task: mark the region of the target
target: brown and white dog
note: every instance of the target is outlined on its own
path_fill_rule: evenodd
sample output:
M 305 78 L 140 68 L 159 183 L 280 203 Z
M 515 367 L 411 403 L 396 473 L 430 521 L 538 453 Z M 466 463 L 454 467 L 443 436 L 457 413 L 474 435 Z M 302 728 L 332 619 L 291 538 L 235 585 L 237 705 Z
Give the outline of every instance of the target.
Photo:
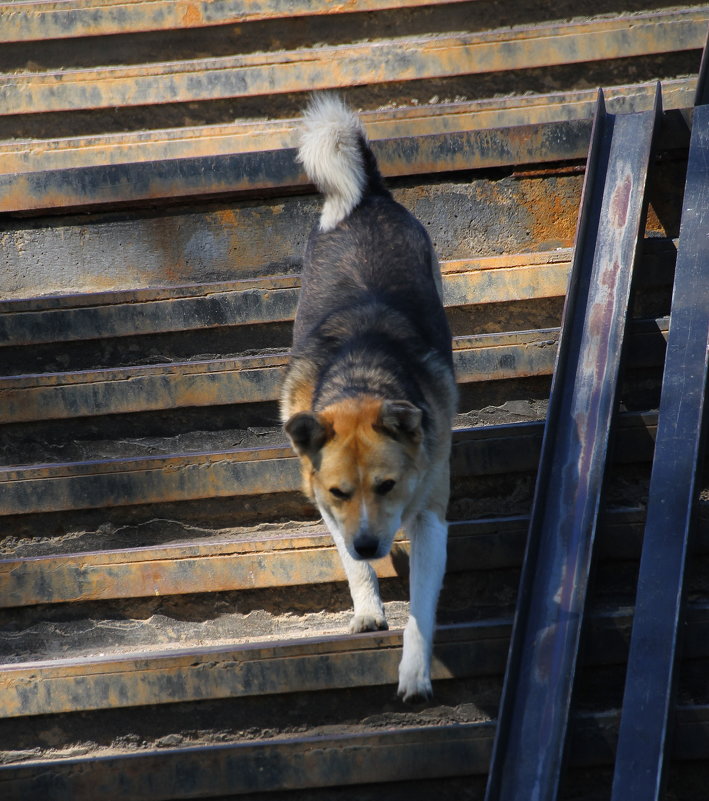
M 437 601 L 445 569 L 451 425 L 456 403 L 450 332 L 440 299 L 441 279 L 437 260 L 424 227 L 386 190 L 359 118 L 333 95 L 316 96 L 305 113 L 299 156 L 308 175 L 325 196 L 320 222 L 311 233 L 305 253 L 301 293 L 295 321 L 291 361 L 281 398 L 281 413 L 289 439 L 300 458 L 305 493 L 316 504 L 336 544 L 346 572 L 354 604 L 353 632 L 387 628 L 376 575 L 369 561 L 388 555 L 396 532 L 403 527 L 410 538 L 410 616 L 405 629 L 398 692 L 406 700 L 431 697 L 430 665 Z

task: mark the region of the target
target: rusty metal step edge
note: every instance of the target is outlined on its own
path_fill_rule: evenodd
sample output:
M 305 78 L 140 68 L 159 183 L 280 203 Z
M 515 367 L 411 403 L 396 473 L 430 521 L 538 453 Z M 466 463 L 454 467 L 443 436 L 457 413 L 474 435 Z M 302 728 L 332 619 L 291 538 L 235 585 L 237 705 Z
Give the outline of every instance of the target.
M 401 631 L 365 633 L 361 635 L 340 635 L 267 645 L 256 643 L 246 646 L 218 646 L 158 653 L 144 652 L 117 659 L 96 657 L 3 665 L 0 677 L 0 718 L 19 717 L 234 697 L 244 697 L 296 692 L 311 692 L 395 683 L 403 636 Z M 437 632 L 432 672 L 434 680 L 498 674 L 504 666 L 511 621 L 487 621 L 443 627 Z
M 0 560 L 0 608 L 85 601 L 293 586 L 346 580 L 329 533 L 320 528 L 299 537 L 296 532 L 247 540 L 225 539 L 217 543 L 190 541 L 180 544 L 128 549 L 7 558 Z M 448 572 L 477 571 L 517 568 L 521 563 L 528 524 L 526 515 L 449 523 Z M 641 510 L 616 510 L 607 513 L 600 545 L 604 558 L 619 559 L 637 558 L 642 521 Z M 407 570 L 409 543 L 402 536 L 396 539 L 391 556 L 376 562 L 374 566 L 380 579 L 399 576 Z M 709 526 L 702 526 L 698 552 L 709 551 Z
M 33 374 L 0 378 L 0 402 L 3 408 L 2 424 L 229 404 L 266 402 L 278 400 L 289 355 L 282 353 L 265 356 L 183 362 L 125 368 L 108 368 L 78 372 Z M 529 331 L 455 337 L 453 344 L 453 358 L 458 384 L 517 379 L 552 375 L 560 329 L 538 329 Z M 653 321 L 639 321 L 633 330 L 630 367 L 661 366 L 668 327 L 668 319 Z
M 255 792 L 295 790 L 456 776 L 485 775 L 494 733 L 494 723 L 479 723 L 368 731 L 364 733 L 242 742 L 216 746 L 156 750 L 73 759 L 41 760 L 0 767 L 0 789 L 6 798 L 39 799 L 46 801 L 124 801 L 152 801 L 201 797 L 230 796 Z
M 3 21 L 0 31 L 0 42 L 22 42 L 155 31 L 169 31 L 283 18 L 337 14 L 410 7 L 433 6 L 462 0 L 322 0 L 292 0 L 286 6 L 277 0 L 223 0 L 216 4 L 208 0 L 144 0 L 127 3 L 121 0 L 98 3 L 94 0 L 72 0 L 60 2 L 5 2 L 0 4 L 0 17 Z
M 402 631 L 366 633 L 362 635 L 337 635 L 271 644 L 259 643 L 140 652 L 121 657 L 91 657 L 54 659 L 2 665 L 0 676 L 0 718 L 22 717 L 161 704 L 299 692 L 312 692 L 395 683 L 402 641 Z M 437 630 L 432 667 L 433 681 L 499 675 L 504 669 L 511 629 L 511 618 L 442 626 Z M 590 666 L 622 664 L 626 658 L 633 610 L 622 609 L 592 614 L 589 619 L 587 659 Z M 709 604 L 693 604 L 688 611 L 686 658 L 703 659 L 709 656 Z
M 344 580 L 341 564 L 328 533 L 321 528 L 300 537 L 294 532 L 248 540 L 224 539 L 216 543 L 186 542 L 179 545 L 147 546 L 117 550 L 54 554 L 47 556 L 12 557 L 0 560 L 0 609 L 45 604 L 93 601 L 161 595 L 173 595 L 301 585 Z M 448 572 L 516 569 L 521 563 L 529 520 L 526 515 L 449 523 Z M 611 509 L 606 514 L 601 529 L 599 552 L 602 559 L 619 560 L 638 559 L 644 514 L 640 509 Z M 382 579 L 399 576 L 405 569 L 409 543 L 400 537 L 393 548 L 394 557 L 375 562 L 376 574 Z M 705 506 L 697 537 L 696 554 L 709 553 L 709 524 Z
M 495 721 L 415 727 L 351 734 L 269 740 L 96 755 L 73 758 L 29 761 L 0 767 L 0 788 L 6 798 L 39 799 L 43 801 L 122 801 L 150 801 L 231 796 L 255 792 L 278 791 L 453 777 L 486 775 L 493 742 Z M 569 762 L 574 766 L 611 765 L 618 722 L 617 711 L 574 715 Z M 677 760 L 702 760 L 709 757 L 709 707 L 698 705 L 677 707 L 677 731 L 672 755 Z
M 163 200 L 231 197 L 238 194 L 288 189 L 304 189 L 310 186 L 293 149 L 253 152 L 138 163 L 88 167 L 0 176 L 0 212 L 62 211 Z M 386 139 L 372 144 L 385 176 L 408 176 L 560 161 L 583 160 L 587 154 L 591 121 L 584 119 L 486 130 Z
M 78 209 L 203 197 L 210 199 L 275 190 L 309 189 L 310 185 L 297 160 L 295 149 L 276 150 L 114 164 L 0 175 L 0 212 L 63 212 Z M 591 118 L 583 118 L 468 131 L 396 137 L 373 142 L 372 146 L 385 177 L 400 177 L 567 161 L 584 161 L 590 140 Z M 681 109 L 666 112 L 660 149 L 685 149 L 688 141 L 688 129 Z
M 288 119 L 201 126 L 43 140 L 19 139 L 0 141 L 0 174 L 7 175 L 147 162 L 295 148 L 299 119 Z M 573 91 L 407 107 L 380 111 L 363 111 L 360 115 L 372 142 L 395 138 L 513 127 L 591 118 L 595 102 L 595 89 Z M 622 113 L 646 110 L 651 106 L 656 83 L 614 85 L 607 90 L 609 110 Z M 679 110 L 691 108 L 696 85 L 695 76 L 661 81 L 665 109 Z
M 138 310 L 149 304 L 170 302 L 176 300 L 202 300 L 211 296 L 257 290 L 263 292 L 280 289 L 300 288 L 300 274 L 290 274 L 217 282 L 167 285 L 125 290 L 115 290 L 0 300 L 0 319 L 23 315 L 20 319 L 27 320 L 43 316 L 50 312 L 64 312 L 81 311 L 96 313 L 100 307 L 120 307 L 125 305 Z M 558 248 L 554 250 L 507 254 L 466 259 L 445 260 L 440 263 L 444 284 L 451 284 L 462 273 L 461 280 L 477 276 L 496 276 L 497 271 L 546 269 L 569 264 L 573 255 L 573 248 Z M 645 239 L 642 247 L 643 261 L 640 279 L 651 285 L 667 283 L 666 269 L 676 256 L 677 240 L 662 238 Z M 19 326 L 11 331 L 13 340 L 19 344 L 38 344 L 42 339 L 21 339 L 23 329 Z M 57 330 L 52 331 L 52 336 L 59 337 L 64 335 L 57 325 Z M 101 331 L 92 331 L 92 337 L 101 337 Z M 479 300 L 476 295 L 475 303 L 484 302 L 484 293 Z M 150 305 L 147 317 L 153 315 L 154 308 Z M 488 302 L 504 302 L 502 297 Z
M 282 445 L 263 447 L 229 449 L 220 451 L 195 452 L 133 458 L 129 457 L 74 462 L 4 467 L 0 467 L 0 482 L 9 489 L 13 483 L 27 481 L 31 477 L 38 481 L 46 479 L 141 473 L 155 470 L 176 471 L 188 467 L 203 468 L 223 462 L 234 464 L 255 464 L 268 463 L 269 467 L 278 461 L 295 462 L 296 458 L 285 440 Z M 496 447 L 504 448 L 505 441 L 516 443 L 541 436 L 544 421 L 509 423 L 453 429 L 453 442 L 452 463 L 454 472 L 463 469 L 465 451 L 473 444 L 494 442 Z M 657 413 L 621 413 L 619 421 L 620 437 L 626 432 L 632 435 L 637 431 L 654 431 L 657 421 Z M 524 455 L 505 465 L 507 471 L 524 471 L 532 467 L 535 461 Z M 481 466 L 467 475 L 488 475 L 488 466 Z M 620 452 L 620 458 L 630 458 L 629 454 Z M 273 489 L 270 491 L 290 491 L 290 487 L 284 490 Z M 514 445 L 519 452 L 523 449 L 520 445 Z M 639 456 L 640 461 L 644 460 L 644 454 Z
M 330 535 L 322 528 L 315 533 L 299 537 L 292 534 L 247 541 L 235 540 L 204 544 L 196 542 L 167 546 L 34 557 L 7 558 L 0 561 L 0 609 L 40 604 L 275 587 L 296 586 L 315 583 L 345 581 L 345 576 Z M 451 524 L 449 528 L 449 571 L 492 569 L 521 561 L 526 518 L 513 517 L 498 521 L 475 521 Z M 398 576 L 405 567 L 402 561 L 408 558 L 409 542 L 400 537 L 396 540 L 391 556 L 373 563 L 378 576 L 382 578 Z
M 294 317 L 301 276 L 294 275 L 251 280 L 105 293 L 0 301 L 0 348 L 198 330 L 226 326 L 254 325 L 290 321 Z M 565 296 L 572 250 L 565 248 L 557 251 L 448 261 L 442 263 L 444 306 L 451 308 Z M 640 277 L 643 286 L 661 286 L 671 282 L 671 268 L 676 250 L 671 240 L 647 240 Z
M 279 448 L 236 449 L 218 452 L 138 459 L 130 458 L 0 469 L 0 484 L 3 488 L 0 515 L 9 515 L 96 508 L 297 491 L 301 483 L 297 460 L 286 446 Z M 480 428 L 455 430 L 451 466 L 454 478 L 536 470 L 543 427 L 542 422 L 527 424 L 509 424 Z M 617 457 L 621 462 L 645 462 L 651 457 L 656 420 L 655 414 L 626 413 L 620 417 Z
M 0 347 L 20 347 L 26 345 L 100 339 L 290 321 L 294 317 L 300 285 L 299 276 L 288 276 L 281 279 L 265 279 L 260 287 L 256 281 L 245 281 L 246 288 L 241 287 L 240 282 L 177 288 L 170 298 L 171 288 L 161 290 L 162 297 L 151 299 L 148 291 L 102 293 L 93 304 L 91 296 L 68 296 L 63 303 L 60 298 L 8 301 L 0 305 Z M 550 252 L 548 258 L 528 257 L 529 264 L 519 263 L 520 258 L 494 258 L 449 261 L 443 265 L 444 303 L 449 308 L 481 304 L 564 296 L 570 263 L 562 255 Z
M 42 316 L 50 312 L 95 311 L 100 309 L 126 306 L 138 310 L 149 306 L 151 314 L 154 304 L 186 300 L 202 301 L 216 295 L 238 294 L 254 290 L 265 293 L 275 290 L 300 289 L 302 276 L 298 273 L 226 281 L 153 286 L 143 288 L 42 296 L 0 300 L 0 319 L 20 314 L 28 316 L 22 319 L 32 319 L 29 315 Z M 489 272 L 494 275 L 497 270 L 544 268 L 565 264 L 572 259 L 572 248 L 560 248 L 553 250 L 460 259 L 444 260 L 440 265 L 445 283 L 460 274 L 471 277 Z M 668 239 L 648 239 L 644 244 L 644 252 L 649 259 L 672 259 L 676 251 L 676 241 Z M 102 332 L 96 331 L 93 336 L 100 336 Z
M 234 56 L 137 66 L 66 70 L 61 72 L 17 73 L 0 77 L 0 113 L 29 113 L 193 101 L 330 88 L 385 81 L 397 81 L 510 70 L 703 48 L 709 6 L 564 23 L 524 26 L 509 30 L 452 36 L 410 37 L 353 45 L 341 45 L 286 52 Z
M 289 354 L 282 353 L 265 356 L 173 363 L 127 368 L 108 368 L 92 371 L 40 374 L 0 378 L 0 402 L 3 407 L 3 424 L 216 405 L 275 401 L 279 398 Z M 546 375 L 552 372 L 558 329 L 547 329 L 526 332 L 459 337 L 455 339 L 453 356 L 458 384 Z M 654 363 L 661 364 L 662 353 L 654 352 Z M 642 339 L 655 339 L 656 335 L 652 333 Z

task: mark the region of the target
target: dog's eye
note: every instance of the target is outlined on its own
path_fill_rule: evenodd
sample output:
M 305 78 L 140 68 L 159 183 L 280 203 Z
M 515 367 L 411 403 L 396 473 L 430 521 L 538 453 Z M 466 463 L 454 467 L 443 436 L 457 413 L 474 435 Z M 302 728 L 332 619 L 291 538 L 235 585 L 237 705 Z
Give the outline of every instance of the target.
M 351 496 L 337 487 L 330 488 L 330 492 L 333 496 L 339 500 L 348 500 Z
M 390 479 L 382 482 L 375 486 L 375 492 L 379 495 L 385 495 L 389 493 L 394 487 L 396 483 L 394 480 Z

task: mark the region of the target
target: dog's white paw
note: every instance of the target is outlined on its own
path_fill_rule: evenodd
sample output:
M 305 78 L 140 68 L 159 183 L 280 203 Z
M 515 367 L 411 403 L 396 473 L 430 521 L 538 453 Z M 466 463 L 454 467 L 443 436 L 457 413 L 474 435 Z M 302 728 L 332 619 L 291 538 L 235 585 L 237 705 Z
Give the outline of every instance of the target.
M 369 631 L 388 630 L 388 624 L 383 614 L 368 614 L 366 615 L 355 615 L 350 622 L 349 631 L 353 634 Z
M 403 663 L 400 666 L 399 675 L 398 696 L 402 698 L 405 703 L 415 703 L 427 701 L 431 699 L 433 695 L 432 686 L 428 669 L 419 668 L 418 670 L 411 671 L 405 670 Z
M 433 696 L 430 674 L 430 649 L 421 635 L 415 621 L 410 618 L 404 633 L 404 641 L 402 657 L 399 667 L 399 677 L 398 694 L 406 702 L 412 703 L 428 700 Z

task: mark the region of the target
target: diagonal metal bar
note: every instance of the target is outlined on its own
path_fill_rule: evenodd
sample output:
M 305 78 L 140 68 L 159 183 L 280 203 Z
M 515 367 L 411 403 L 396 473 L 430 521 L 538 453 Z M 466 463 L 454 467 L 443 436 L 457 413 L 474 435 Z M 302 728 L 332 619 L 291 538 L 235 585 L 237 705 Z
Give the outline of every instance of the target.
M 621 359 L 630 299 L 633 269 L 645 219 L 645 187 L 660 110 L 659 86 L 653 112 L 615 116 L 607 114 L 600 91 L 581 206 L 574 258 L 534 500 L 528 540 L 486 801 L 552 801 L 556 799 L 565 755 L 570 705 L 611 428 L 616 406 Z
M 698 73 L 694 99 L 694 107 L 709 104 L 709 30 L 708 30 Z
M 705 429 L 705 406 L 709 352 L 709 104 L 695 108 L 689 157 L 662 393 L 636 604 L 613 787 L 613 801 L 638 798 L 648 801 L 661 798 L 664 779 L 665 758 L 673 713 L 676 657 L 682 611 L 685 565 L 694 524 L 694 512 L 698 498 Z

